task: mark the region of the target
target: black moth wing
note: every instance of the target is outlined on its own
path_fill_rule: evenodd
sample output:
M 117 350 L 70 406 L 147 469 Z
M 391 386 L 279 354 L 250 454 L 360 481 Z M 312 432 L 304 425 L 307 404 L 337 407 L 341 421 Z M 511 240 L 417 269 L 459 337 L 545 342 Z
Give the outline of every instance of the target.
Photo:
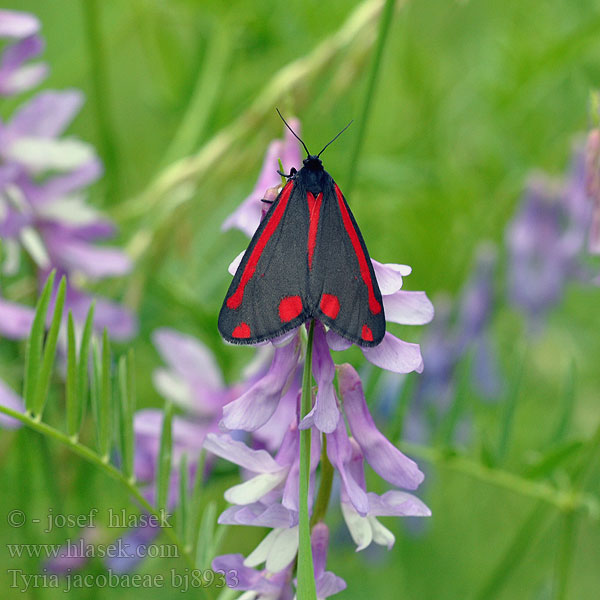
M 308 268 L 307 263 L 308 209 L 304 198 L 300 198 L 292 178 L 286 184 L 260 224 L 251 241 L 234 276 L 219 314 L 218 327 L 221 334 L 227 341 L 239 344 L 253 344 L 277 337 L 297 327 L 310 317 L 308 302 Z
M 310 276 L 309 291 L 314 308 L 313 315 L 341 336 L 363 347 L 378 346 L 385 334 L 386 324 L 381 294 L 370 258 L 363 237 L 343 195 L 331 177 L 326 172 L 323 181 L 323 197 Z

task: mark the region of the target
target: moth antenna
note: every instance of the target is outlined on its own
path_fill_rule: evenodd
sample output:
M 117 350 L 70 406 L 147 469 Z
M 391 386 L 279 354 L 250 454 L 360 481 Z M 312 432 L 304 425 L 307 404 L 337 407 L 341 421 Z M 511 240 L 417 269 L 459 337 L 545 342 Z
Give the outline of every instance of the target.
M 353 120 L 351 120 L 331 141 L 327 143 L 319 153 L 317 156 L 317 159 L 323 153 L 325 149 L 337 139 L 353 122 Z
M 281 119 L 292 134 L 298 139 L 304 148 L 307 154 L 307 156 L 310 156 L 310 153 L 308 149 L 302 139 L 296 134 L 283 117 L 280 112 L 278 108 L 276 108 L 276 110 Z

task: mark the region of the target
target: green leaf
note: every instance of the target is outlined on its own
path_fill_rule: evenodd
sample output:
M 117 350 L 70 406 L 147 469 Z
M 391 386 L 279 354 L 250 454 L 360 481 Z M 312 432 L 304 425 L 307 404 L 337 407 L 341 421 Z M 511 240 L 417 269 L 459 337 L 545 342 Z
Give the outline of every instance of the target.
M 171 468 L 172 446 L 172 429 L 173 407 L 172 402 L 167 402 L 165 406 L 158 459 L 157 472 L 157 505 L 157 510 L 166 509 L 167 505 Z
M 132 378 L 129 365 L 129 359 L 130 352 L 128 356 L 122 356 L 119 361 L 119 369 L 118 373 L 119 385 L 119 409 L 120 417 L 119 421 L 120 429 L 121 445 L 123 460 L 123 472 L 131 481 L 135 481 L 134 468 L 134 443 L 133 416 L 135 399 L 133 395 Z
M 62 317 L 66 291 L 66 279 L 62 277 L 57 291 L 53 316 L 47 338 L 44 347 L 43 354 L 35 388 L 33 403 L 33 412 L 37 418 L 41 418 L 45 404 L 48 392 L 56 354 L 56 349 Z
M 49 275 L 42 292 L 38 300 L 30 334 L 26 345 L 25 368 L 25 374 L 23 395 L 27 412 L 31 414 L 34 410 L 35 393 L 36 381 L 39 374 L 40 364 L 42 360 L 42 354 L 46 316 L 55 277 L 54 269 Z
M 85 414 L 87 402 L 88 386 L 88 377 L 90 345 L 93 331 L 93 323 L 95 307 L 95 301 L 93 301 L 89 308 L 85 323 L 79 352 L 78 371 L 77 383 L 78 381 L 77 394 L 79 401 L 80 411 L 78 417 L 78 424 L 77 429 L 80 430 Z
M 573 441 L 571 442 L 565 442 L 555 447 L 540 458 L 533 464 L 528 467 L 524 473 L 527 478 L 534 479 L 548 476 L 562 463 L 573 456 L 578 454 L 581 450 L 585 448 L 585 443 L 581 441 Z
M 515 363 L 512 371 L 512 377 L 507 397 L 505 401 L 504 413 L 502 419 L 501 430 L 496 457 L 496 464 L 501 464 L 504 460 L 507 454 L 513 427 L 515 414 L 524 372 L 524 365 L 526 361 L 526 356 L 525 352 L 517 352 L 515 355 Z
M 102 349 L 99 406 L 100 431 L 99 442 L 99 446 L 100 454 L 107 463 L 109 459 L 111 444 L 111 429 L 112 417 L 111 404 L 112 396 L 111 391 L 112 383 L 111 379 L 110 344 L 106 327 L 103 332 Z
M 560 414 L 554 431 L 550 439 L 550 444 L 555 444 L 561 442 L 565 437 L 569 429 L 574 411 L 576 400 L 576 371 L 574 362 L 572 362 L 566 377 L 560 407 Z
M 188 491 L 188 461 L 187 454 L 184 453 L 181 458 L 179 466 L 179 502 L 176 522 L 178 537 L 183 540 L 185 537 L 187 527 L 188 511 Z
M 201 513 L 201 506 L 200 501 L 202 490 L 205 456 L 205 452 L 201 450 L 197 459 L 194 485 L 191 496 L 188 522 L 189 526 L 186 531 L 185 545 L 189 552 L 195 552 L 197 548 Z
M 67 325 L 67 366 L 66 389 L 66 414 L 67 434 L 72 438 L 76 440 L 78 435 L 79 427 L 79 415 L 82 413 L 79 405 L 83 400 L 78 394 L 78 380 L 77 357 L 75 330 L 72 312 L 69 310 Z
M 95 425 L 96 437 L 96 446 L 100 450 L 101 428 L 100 406 L 102 369 L 99 345 L 97 339 L 94 339 L 92 343 L 92 371 L 91 394 L 91 404 L 93 421 Z
M 202 514 L 202 520 L 199 529 L 198 543 L 197 547 L 195 564 L 197 569 L 204 569 L 209 567 L 212 560 L 214 551 L 214 534 L 216 518 L 216 503 L 212 500 L 206 506 Z

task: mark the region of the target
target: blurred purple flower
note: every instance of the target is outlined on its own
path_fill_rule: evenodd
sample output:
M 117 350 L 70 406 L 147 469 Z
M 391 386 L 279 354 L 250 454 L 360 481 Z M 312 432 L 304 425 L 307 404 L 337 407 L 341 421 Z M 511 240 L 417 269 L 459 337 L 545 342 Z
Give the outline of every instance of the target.
M 575 151 L 570 173 L 565 183 L 556 183 L 541 175 L 534 176 L 530 181 L 520 208 L 507 230 L 506 241 L 509 253 L 508 278 L 510 299 L 525 312 L 533 329 L 539 329 L 547 312 L 559 303 L 563 296 L 565 288 L 570 281 L 587 278 L 582 258 L 591 217 L 591 204 L 587 195 L 585 166 L 586 156 L 580 148 Z
M 262 210 L 265 205 L 261 201 L 265 196 L 265 190 L 276 187 L 281 186 L 281 177 L 278 173 L 279 168 L 278 159 L 282 162 L 284 172 L 288 173 L 292 167 L 299 168 L 302 163 L 298 141 L 288 129 L 284 127 L 284 140 L 273 140 L 268 147 L 258 180 L 252 192 L 242 203 L 224 222 L 222 226 L 223 232 L 235 227 L 245 233 L 248 237 L 252 237 L 260 222 Z M 289 121 L 291 127 L 299 134 L 300 124 L 296 118 Z
M 124 275 L 132 269 L 130 259 L 118 248 L 95 245 L 98 241 L 113 235 L 115 229 L 112 223 L 85 202 L 84 188 L 99 178 L 102 166 L 92 146 L 73 137 L 61 137 L 84 103 L 82 93 L 76 90 L 41 92 L 19 107 L 8 121 L 0 122 L 0 236 L 3 241 L 3 272 L 9 275 L 17 273 L 21 248 L 29 255 L 37 268 L 40 281 L 44 280 L 51 269 L 57 269 L 59 275 L 66 274 L 68 280 L 67 309 L 72 309 L 77 321 L 84 321 L 92 299 L 80 289 L 83 280 L 95 281 L 107 277 Z M 46 75 L 46 65 L 23 65 L 26 61 L 42 52 L 43 42 L 38 35 L 39 23 L 37 18 L 26 13 L 0 10 L 0 36 L 16 41 L 4 48 L 0 65 L 0 94 L 14 94 L 33 87 Z M 105 325 L 113 337 L 123 339 L 135 334 L 135 319 L 127 310 L 107 301 L 98 299 L 95 316 L 95 328 L 102 329 Z
M 8 39 L 10 45 L 4 49 L 0 63 L 0 96 L 11 96 L 30 89 L 39 83 L 46 77 L 48 70 L 46 65 L 41 63 L 31 64 L 26 64 L 30 59 L 35 57 L 41 53 L 44 47 L 43 40 L 37 35 L 40 28 L 39 20 L 31 14 L 9 10 L 0 10 L 0 38 Z
M 600 255 L 600 129 L 593 129 L 588 135 L 585 153 L 586 155 L 586 190 L 588 195 L 592 202 L 592 218 L 589 233 L 589 250 L 591 254 Z
M 18 412 L 24 412 L 25 410 L 24 403 L 21 397 L 8 386 L 5 382 L 0 379 L 0 406 L 3 406 Z M 21 422 L 16 419 L 0 413 L 0 428 L 15 429 L 21 426 Z

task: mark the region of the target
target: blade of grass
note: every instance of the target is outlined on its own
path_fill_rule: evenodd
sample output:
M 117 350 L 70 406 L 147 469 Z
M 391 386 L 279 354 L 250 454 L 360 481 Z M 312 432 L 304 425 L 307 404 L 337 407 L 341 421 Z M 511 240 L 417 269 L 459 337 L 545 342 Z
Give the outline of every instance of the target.
M 386 0 L 380 19 L 379 26 L 379 30 L 374 53 L 372 66 L 369 72 L 366 91 L 361 113 L 357 123 L 358 129 L 354 146 L 349 165 L 348 177 L 345 188 L 345 194 L 350 195 L 354 186 L 360 153 L 364 141 L 367 124 L 376 90 L 377 80 L 379 75 L 383 54 L 394 12 L 395 0 Z
M 562 441 L 565 437 L 569 428 L 574 410 L 576 399 L 576 371 L 574 362 L 572 362 L 569 368 L 565 381 L 560 408 L 560 412 L 556 427 L 550 439 L 550 444 L 554 445 Z
M 91 400 L 92 418 L 95 426 L 96 438 L 96 446 L 100 451 L 101 429 L 100 404 L 101 391 L 102 369 L 100 351 L 98 340 L 94 339 L 92 343 L 92 370 L 91 393 Z
M 91 304 L 86 317 L 79 353 L 77 383 L 78 381 L 77 394 L 79 401 L 80 411 L 78 415 L 78 419 L 77 430 L 80 431 L 85 416 L 87 401 L 89 377 L 89 360 L 90 346 L 93 330 L 93 323 L 95 307 L 95 300 Z
M 176 133 L 165 155 L 163 162 L 164 167 L 190 154 L 197 149 L 197 145 L 203 136 L 209 119 L 214 108 L 226 71 L 232 47 L 232 37 L 230 29 L 217 27 L 208 40 L 204 58 L 199 70 L 199 75 L 189 103 Z
M 33 411 L 36 418 L 41 419 L 48 392 L 56 354 L 56 349 L 63 311 L 66 292 L 66 278 L 62 277 L 57 291 L 53 316 L 47 338 L 44 346 L 43 355 L 40 368 L 35 387 L 33 406 Z
M 81 410 L 79 403 L 83 401 L 82 397 L 78 395 L 78 379 L 77 356 L 75 329 L 72 312 L 69 310 L 67 322 L 67 366 L 66 389 L 66 415 L 67 435 L 76 441 L 78 437 L 79 425 L 79 417 Z
M 496 456 L 496 464 L 498 465 L 503 463 L 506 457 L 508 450 L 514 422 L 514 418 L 518 402 L 519 394 L 522 382 L 526 357 L 526 350 L 521 353 L 517 352 L 515 356 L 515 364 L 511 371 L 513 375 L 509 385 L 509 389 L 505 404 L 501 427 L 501 431 Z
M 212 501 L 207 504 L 203 512 L 201 524 L 199 529 L 198 544 L 195 563 L 198 569 L 206 569 L 210 564 L 213 552 L 214 544 L 214 533 L 216 517 L 216 503 Z
M 185 542 L 189 552 L 194 553 L 194 558 L 197 549 L 201 512 L 201 506 L 200 502 L 203 486 L 203 480 L 205 456 L 205 452 L 201 450 L 198 456 L 193 489 L 191 494 L 190 503 L 189 527 L 187 529 Z
M 179 488 L 178 507 L 176 523 L 178 535 L 181 539 L 185 539 L 185 534 L 188 523 L 188 502 L 189 498 L 188 481 L 188 461 L 187 454 L 183 453 L 179 466 Z
M 45 328 L 46 315 L 55 278 L 55 271 L 52 271 L 49 275 L 42 292 L 38 300 L 30 334 L 26 345 L 25 366 L 25 374 L 23 395 L 27 412 L 31 414 L 34 410 L 35 390 L 35 382 L 38 375 L 41 361 Z
M 109 462 L 111 445 L 112 440 L 111 437 L 112 409 L 111 403 L 112 399 L 112 386 L 110 356 L 110 344 L 106 327 L 103 331 L 102 350 L 100 378 L 99 416 L 100 420 L 100 454 L 105 462 Z
M 119 383 L 119 395 L 120 429 L 121 445 L 123 460 L 123 473 L 133 482 L 135 481 L 134 472 L 134 447 L 133 414 L 132 405 L 134 400 L 131 394 L 130 376 L 127 356 L 121 356 L 119 363 L 118 381 Z
M 157 484 L 156 494 L 157 500 L 156 505 L 159 510 L 166 510 L 167 506 L 171 469 L 172 447 L 172 429 L 173 407 L 172 402 L 167 402 L 165 406 L 159 452 L 157 470 L 158 472 L 156 486 Z

